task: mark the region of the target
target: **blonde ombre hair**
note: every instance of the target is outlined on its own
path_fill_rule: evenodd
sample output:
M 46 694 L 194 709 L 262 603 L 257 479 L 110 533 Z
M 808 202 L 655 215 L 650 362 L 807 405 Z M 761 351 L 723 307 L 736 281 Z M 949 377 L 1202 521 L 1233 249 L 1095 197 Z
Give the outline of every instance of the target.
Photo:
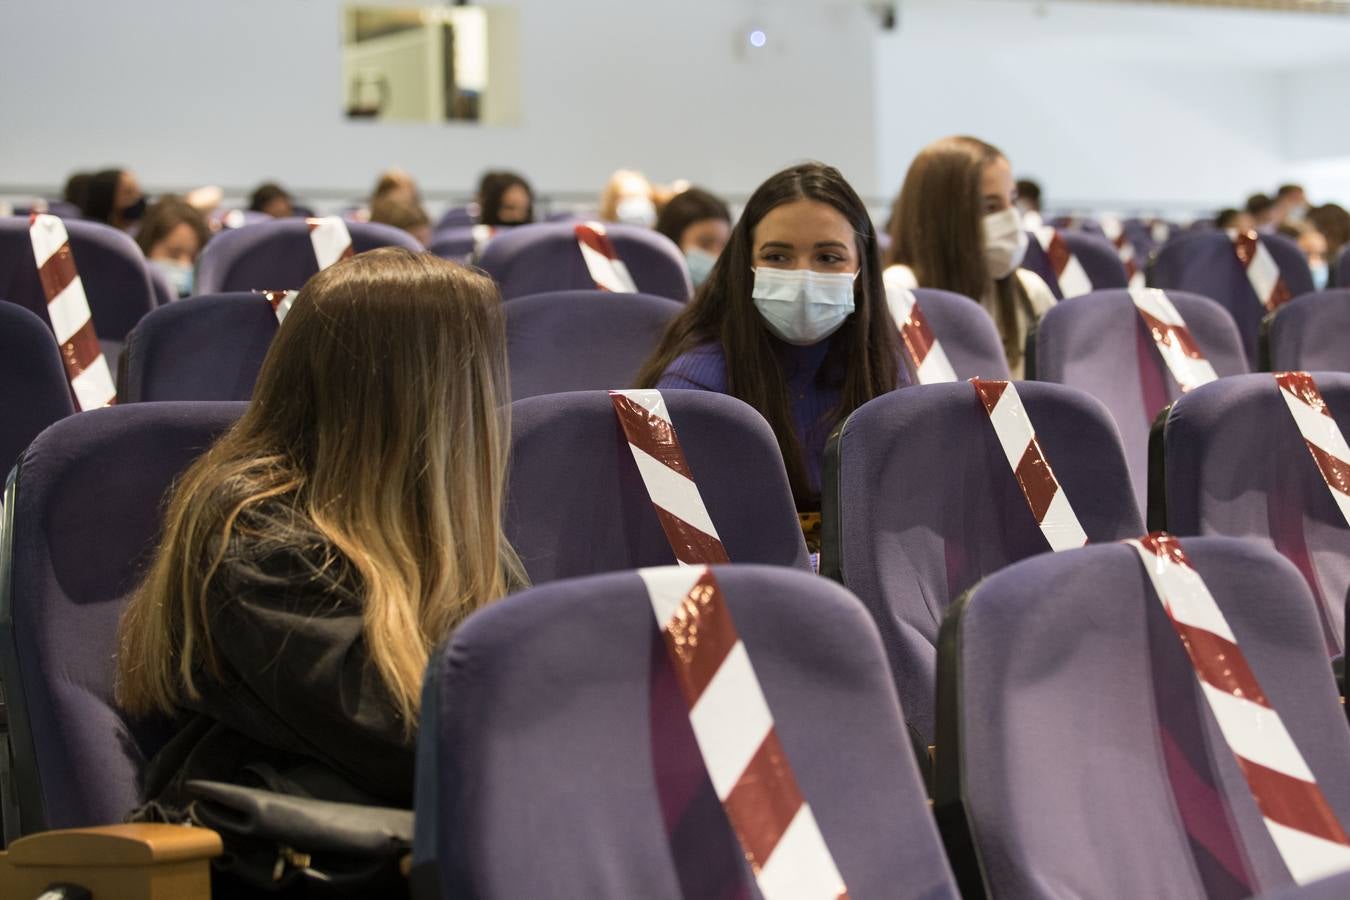
M 227 592 L 210 591 L 233 540 L 279 547 L 324 543 L 319 575 L 349 570 L 356 576 L 370 661 L 402 715 L 409 736 L 416 727 L 421 681 L 431 650 L 470 613 L 525 581 L 519 561 L 501 532 L 501 511 L 509 437 L 509 396 L 499 292 L 488 278 L 432 256 L 386 247 L 337 263 L 307 281 L 273 341 L 244 417 L 181 476 L 168 506 L 161 545 L 121 620 L 116 700 L 130 714 L 173 713 L 181 698 L 198 698 L 193 671 L 220 674 L 210 631 L 211 605 L 232 602 Z

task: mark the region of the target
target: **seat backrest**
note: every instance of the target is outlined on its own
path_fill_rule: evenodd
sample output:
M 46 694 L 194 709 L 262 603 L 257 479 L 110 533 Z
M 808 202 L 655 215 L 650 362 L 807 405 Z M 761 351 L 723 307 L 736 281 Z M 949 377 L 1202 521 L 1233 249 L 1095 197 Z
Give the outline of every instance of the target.
M 414 881 L 439 881 L 437 896 L 493 898 L 560 896 L 669 898 L 727 896 L 683 882 L 661 800 L 672 793 L 687 796 L 709 781 L 696 751 L 663 768 L 675 735 L 683 746 L 694 742 L 685 701 L 656 687 L 671 675 L 642 577 L 626 571 L 546 585 L 496 603 L 471 617 L 435 655 L 428 675 L 419 745 Z M 786 756 L 851 897 L 955 898 L 955 891 L 910 751 L 876 631 L 855 599 L 835 584 L 787 569 L 764 566 L 717 566 L 714 573 L 758 678 Z M 714 800 L 679 821 L 722 838 L 723 859 L 739 855 L 724 815 Z M 706 879 L 712 852 L 692 861 Z
M 1301 296 L 1277 309 L 1267 320 L 1262 331 L 1262 367 L 1271 371 L 1333 371 L 1350 372 L 1350 342 L 1345 339 L 1350 333 L 1350 289 L 1341 288 Z
M 638 370 L 655 349 L 669 322 L 685 307 L 666 298 L 640 294 L 620 294 L 595 290 L 581 290 L 521 297 L 504 304 L 512 395 L 513 400 L 539 395 L 576 391 L 633 387 Z
M 474 226 L 456 226 L 435 232 L 427 248 L 431 253 L 442 258 L 460 262 L 467 260 L 473 254 L 476 244 Z
M 203 250 L 197 262 L 196 290 L 199 295 L 261 290 L 298 290 L 318 269 L 307 220 L 292 218 L 250 224 L 218 234 Z M 411 235 L 401 229 L 382 224 L 348 222 L 347 226 L 355 253 L 386 246 L 403 247 L 416 253 L 424 249 Z
M 1350 895 L 1350 871 L 1301 886 L 1293 885 L 1286 888 L 1262 895 L 1262 900 L 1341 900 Z
M 990 576 L 953 610 L 943 625 L 936 797 L 939 821 L 950 820 L 961 800 L 979 860 L 997 900 L 1102 896 L 1191 898 L 1244 897 L 1290 882 L 1246 781 L 1200 690 L 1194 671 L 1134 548 L 1115 543 L 1031 558 Z M 1181 546 L 1217 602 L 1252 670 L 1342 823 L 1350 821 L 1350 733 L 1325 656 L 1313 603 L 1297 572 L 1270 550 L 1247 542 L 1220 538 L 1189 538 Z M 956 856 L 952 865 L 965 872 L 968 861 Z
M 78 272 L 88 300 L 96 331 L 100 340 L 120 343 L 140 318 L 156 306 L 157 300 L 149 269 L 141 252 L 132 239 L 119 230 L 100 223 L 66 219 L 65 225 Z M 40 282 L 29 233 L 29 219 L 20 217 L 1 217 L 0 222 L 0 297 L 18 303 L 45 318 L 47 301 Z
M 940 343 L 958 378 L 965 379 L 976 377 L 991 379 L 1007 379 L 1009 375 L 1006 357 L 996 326 L 986 310 L 976 301 L 957 293 L 935 289 L 915 288 L 913 292 L 927 322 Z
M 1333 276 L 1334 284 L 1339 287 L 1350 287 L 1350 245 L 1348 245 L 1339 252 L 1335 265 Z
M 505 533 L 524 563 L 532 583 L 617 570 L 672 564 L 675 558 L 645 488 L 608 394 L 602 390 L 527 398 L 512 404 L 511 459 L 505 510 Z M 732 397 L 703 391 L 662 391 L 679 440 L 713 524 L 732 562 L 761 563 L 807 568 L 809 560 L 778 445 L 766 421 L 753 408 Z
M 139 803 L 137 777 L 143 764 L 170 734 L 166 722 L 128 719 L 113 706 L 112 693 L 118 622 L 126 601 L 149 561 L 160 526 L 163 501 L 172 481 L 242 413 L 244 404 L 131 404 L 86 412 L 63 419 L 41 434 L 25 454 L 6 493 L 4 529 L 0 539 L 0 673 L 4 683 L 22 832 L 118 823 Z
M 243 292 L 195 297 L 154 310 L 131 331 L 123 352 L 124 372 L 120 402 L 187 400 L 248 400 L 278 324 L 268 300 L 257 294 Z
M 968 382 L 907 387 L 870 401 L 853 412 L 832 442 L 822 483 L 823 533 L 821 571 L 840 580 L 865 603 L 882 633 L 907 719 L 923 739 L 932 743 L 934 670 L 939 622 L 950 603 L 982 577 L 1014 561 L 1049 550 L 975 389 Z M 1137 535 L 1143 530 L 1116 430 L 1105 407 L 1085 393 L 1060 385 L 1019 382 L 1017 388 L 1046 456 L 1090 541 L 1109 541 Z
M 1050 257 L 1041 245 L 1036 234 L 1028 231 L 1027 236 L 1028 242 L 1027 249 L 1020 267 L 1030 270 L 1040 277 L 1050 289 L 1057 300 L 1062 300 L 1063 296 L 1056 271 Z
M 437 221 L 434 230 L 439 231 L 454 227 L 468 227 L 473 225 L 477 216 L 477 210 L 468 206 L 458 206 L 448 208 Z
M 1064 231 L 1061 235 L 1071 253 L 1078 259 L 1095 290 L 1128 287 L 1128 275 L 1116 249 L 1103 235 L 1082 231 Z
M 1154 419 L 1167 405 L 1182 394 L 1127 290 L 1097 291 L 1050 309 L 1036 327 L 1029 378 L 1068 385 L 1088 393 L 1105 403 L 1119 430 L 1139 509 L 1146 507 L 1149 433 Z M 1249 371 L 1239 333 L 1229 314 L 1215 302 L 1194 294 L 1170 290 L 1167 295 L 1186 323 L 1193 338 L 1220 377 Z
M 1329 647 L 1344 644 L 1344 606 L 1350 583 L 1350 544 L 1346 521 L 1320 473 L 1271 373 L 1258 373 L 1214 381 L 1177 399 L 1162 426 L 1161 444 L 1155 438 L 1153 468 L 1162 472 L 1161 487 L 1150 492 L 1149 524 L 1179 535 L 1224 535 L 1258 541 L 1279 551 L 1304 575 L 1323 615 Z M 1316 382 L 1342 434 L 1350 435 L 1350 373 L 1314 373 Z
M 485 249 L 479 265 L 499 283 L 504 300 L 534 294 L 580 289 L 593 289 L 595 284 L 580 250 L 573 221 L 520 226 L 496 237 Z M 632 276 L 639 292 L 685 302 L 692 290 L 686 266 L 678 247 L 665 236 L 646 228 L 608 223 L 604 227 L 618 255 Z
M 46 321 L 17 304 L 0 302 L 0 473 L 7 474 L 25 448 L 48 426 L 74 412 L 71 394 L 60 353 L 51 330 Z
M 1151 286 L 1169 290 L 1191 291 L 1216 300 L 1232 315 L 1242 337 L 1250 369 L 1258 367 L 1258 342 L 1261 322 L 1267 311 L 1262 298 L 1258 300 L 1245 268 L 1236 255 L 1233 242 L 1224 231 L 1200 231 L 1183 234 L 1168 241 L 1158 252 L 1149 270 L 1148 281 Z M 1279 268 L 1282 277 L 1293 297 L 1311 292 L 1313 287 L 1310 270 L 1305 258 L 1295 242 L 1279 234 L 1260 234 L 1259 238 Z

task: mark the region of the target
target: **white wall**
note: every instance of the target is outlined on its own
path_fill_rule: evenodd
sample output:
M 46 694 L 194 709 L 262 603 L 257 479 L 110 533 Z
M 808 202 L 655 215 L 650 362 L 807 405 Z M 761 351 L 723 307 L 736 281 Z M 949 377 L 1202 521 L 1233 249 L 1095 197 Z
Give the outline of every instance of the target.
M 339 188 L 363 194 L 384 166 L 404 165 L 429 189 L 466 189 L 489 166 L 519 167 L 544 190 L 596 190 L 617 166 L 639 167 L 660 181 L 684 177 L 723 191 L 745 192 L 777 168 L 807 156 L 837 164 L 864 191 L 872 191 L 875 172 L 871 62 L 874 22 L 860 5 L 842 0 L 779 0 L 767 12 L 768 47 L 743 54 L 738 39 L 761 5 L 753 0 L 515 0 L 520 12 L 522 119 L 515 129 L 471 125 L 349 123 L 342 118 L 339 0 L 120 0 L 103 4 L 82 0 L 0 1 L 0 185 L 55 185 L 74 168 L 126 163 L 151 187 L 182 187 L 209 181 L 240 188 L 270 177 L 297 188 Z
M 1019 173 L 1040 179 L 1051 204 L 1063 206 L 1194 208 L 1237 204 L 1250 192 L 1273 189 L 1278 180 L 1297 173 L 1289 152 L 1291 142 L 1313 143 L 1315 136 L 1288 127 L 1289 69 L 1312 66 L 1320 79 L 1328 61 L 1350 44 L 1350 22 L 1322 17 L 1095 3 L 1043 3 L 1014 0 L 913 0 L 905 5 L 900 30 L 880 41 L 876 56 L 880 181 L 895 191 L 914 153 L 931 140 L 952 133 L 973 133 L 1003 147 Z M 1328 78 L 1342 98 L 1350 91 L 1350 77 Z M 1349 124 L 1342 115 L 1339 141 L 1346 153 Z
M 1287 148 L 1292 167 L 1291 176 L 1305 184 L 1314 198 L 1332 197 L 1350 206 L 1350 110 L 1350 67 L 1330 67 L 1325 69 L 1293 73 L 1286 80 L 1284 118 L 1288 139 Z

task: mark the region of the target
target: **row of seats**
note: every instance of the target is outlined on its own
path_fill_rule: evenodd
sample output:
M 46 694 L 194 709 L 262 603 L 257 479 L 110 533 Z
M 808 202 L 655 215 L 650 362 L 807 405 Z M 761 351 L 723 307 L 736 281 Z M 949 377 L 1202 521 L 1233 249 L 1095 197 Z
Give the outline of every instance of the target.
M 734 563 L 772 566 L 717 570 L 799 781 L 851 891 L 860 896 L 948 896 L 985 876 L 996 897 L 1084 896 L 1109 883 L 1121 896 L 1213 896 L 1184 829 L 1190 787 L 1209 783 L 1228 808 L 1253 893 L 1287 882 L 1260 827 L 1259 812 L 1203 704 L 1174 685 L 1193 680 L 1133 550 L 1108 543 L 1143 531 L 1109 419 L 1092 399 L 1059 385 L 1024 383 L 1018 388 L 1047 456 L 1095 547 L 1050 556 L 971 385 L 937 385 L 897 392 L 862 407 L 846 424 L 833 451 L 838 525 L 826 528 L 828 566 L 849 592 L 811 576 L 775 438 L 757 413 L 728 396 L 668 391 L 667 405 L 710 515 Z M 701 761 L 680 751 L 687 718 L 678 706 L 658 722 L 653 620 L 635 568 L 671 563 L 672 555 L 604 392 L 527 399 L 514 405 L 513 463 L 505 528 L 536 587 L 476 614 L 434 658 L 419 752 L 417 863 L 447 896 L 537 896 L 562 883 L 594 896 L 676 896 L 692 875 L 673 861 L 661 803 L 674 790 L 696 811 Z M 136 774 L 169 733 L 166 722 L 127 720 L 111 703 L 114 622 L 158 529 L 160 500 L 176 475 L 244 410 L 240 403 L 133 404 L 69 417 L 43 433 L 24 456 L 7 491 L 0 563 L 0 650 L 24 832 L 117 821 L 136 803 Z M 1343 821 L 1350 813 L 1350 734 L 1332 684 L 1321 609 L 1297 569 L 1258 541 L 1198 538 L 1183 543 L 1224 610 L 1257 675 Z M 1270 375 L 1247 375 L 1218 381 L 1179 400 L 1174 415 L 1223 399 L 1226 418 L 1280 430 L 1271 409 L 1248 410 L 1229 394 L 1268 394 Z M 948 855 L 939 845 L 903 722 L 937 740 L 935 799 Z M 1253 454 L 1249 487 L 1233 483 L 1228 446 L 1223 447 L 1221 491 L 1262 492 L 1261 469 L 1295 469 L 1307 459 Z M 1331 409 L 1350 409 L 1350 376 L 1317 376 Z M 501 845 L 529 855 L 531 866 L 504 863 Z M 1182 453 L 1179 430 L 1166 436 L 1168 460 Z M 1192 763 L 1183 774 L 1167 763 L 1173 748 Z M 1167 493 L 1169 524 L 1185 492 Z M 660 727 L 666 756 L 652 753 L 651 735 Z M 1200 533 L 1223 532 L 1201 512 Z

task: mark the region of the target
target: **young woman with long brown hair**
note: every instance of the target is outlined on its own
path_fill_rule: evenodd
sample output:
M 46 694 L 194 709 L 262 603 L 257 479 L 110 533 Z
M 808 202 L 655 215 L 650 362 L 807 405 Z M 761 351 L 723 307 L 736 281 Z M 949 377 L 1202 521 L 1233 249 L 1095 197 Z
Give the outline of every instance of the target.
M 431 649 L 470 613 L 524 582 L 520 564 L 501 532 L 501 506 L 509 430 L 504 340 L 498 291 L 488 278 L 428 255 L 389 247 L 339 262 L 310 279 L 295 300 L 265 359 L 251 404 L 239 422 L 181 476 L 170 499 L 161 546 L 121 620 L 116 699 L 128 713 L 177 715 L 182 729 L 148 766 L 144 796 L 158 806 L 148 817 L 178 819 L 183 811 L 182 783 L 193 778 L 236 782 L 347 802 L 410 807 L 420 687 Z
M 643 387 L 701 389 L 725 393 L 743 400 L 763 414 L 776 434 L 799 510 L 807 513 L 819 509 L 820 473 L 826 440 L 831 430 L 860 404 L 908 382 L 898 358 L 898 332 L 885 303 L 875 233 L 865 206 L 837 169 L 819 163 L 807 163 L 779 172 L 754 191 L 703 287 L 670 326 L 637 379 Z
M 1025 337 L 1030 323 L 1040 318 L 1056 302 L 1048 286 L 1033 272 L 1020 268 L 1029 241 L 1016 207 L 1015 184 L 1009 162 L 999 149 L 974 137 L 959 136 L 940 139 L 922 150 L 910 166 L 893 211 L 890 227 L 891 249 L 884 277 L 888 288 L 936 288 L 955 292 L 977 300 L 992 316 L 1002 338 L 1010 369 L 1016 379 L 1022 376 Z

